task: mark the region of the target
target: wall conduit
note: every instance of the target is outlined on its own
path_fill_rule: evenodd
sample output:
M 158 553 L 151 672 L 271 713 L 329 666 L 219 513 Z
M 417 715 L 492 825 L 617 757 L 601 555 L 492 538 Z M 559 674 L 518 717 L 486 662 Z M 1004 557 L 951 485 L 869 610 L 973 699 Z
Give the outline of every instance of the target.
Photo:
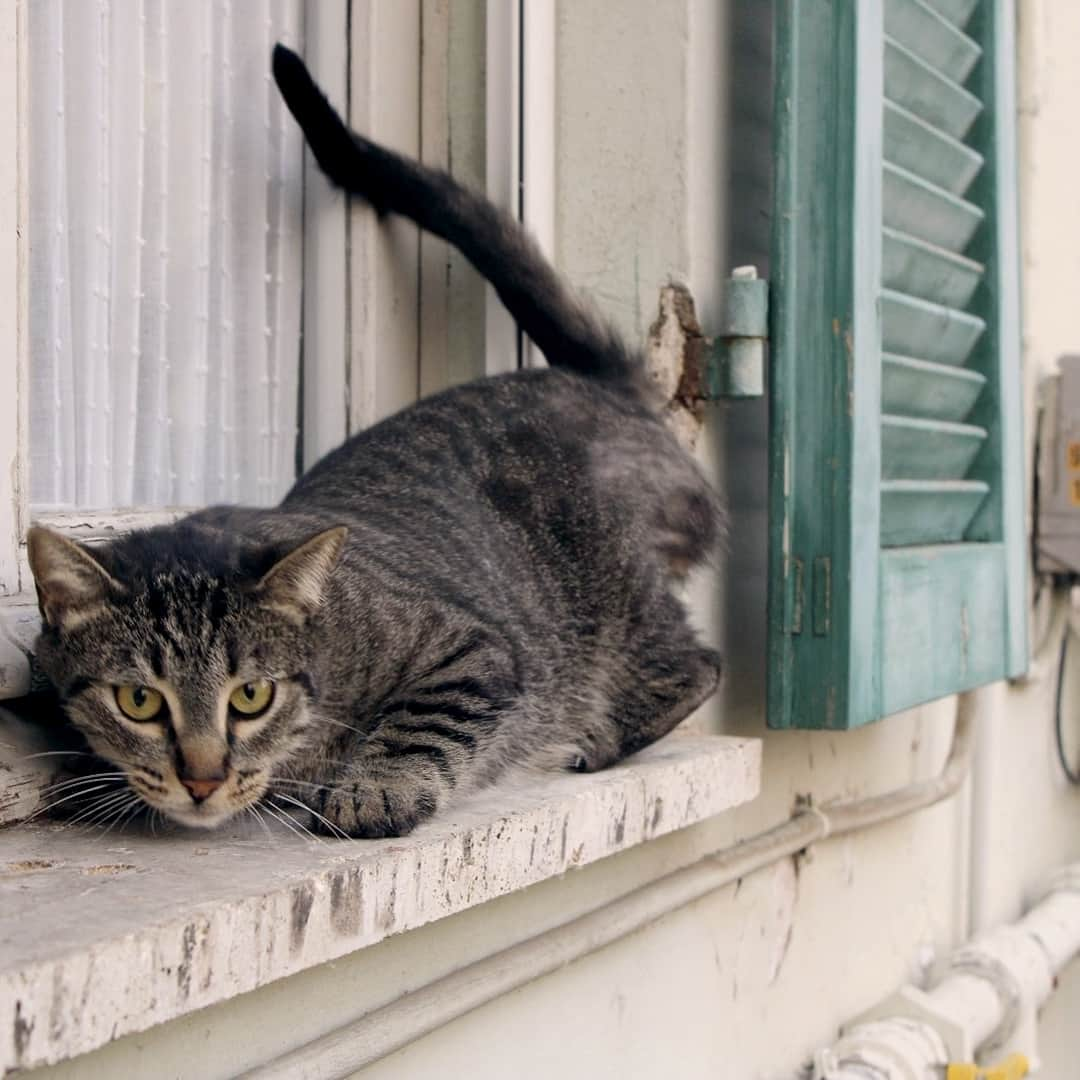
M 477 1008 L 627 936 L 670 913 L 827 838 L 850 834 L 933 805 L 955 794 L 968 776 L 973 756 L 976 692 L 960 695 L 952 743 L 945 765 L 936 776 L 878 796 L 800 811 L 788 821 L 632 891 L 598 909 L 460 969 L 244 1074 L 253 1080 L 332 1080 L 347 1077 L 357 1070 L 383 1058 Z

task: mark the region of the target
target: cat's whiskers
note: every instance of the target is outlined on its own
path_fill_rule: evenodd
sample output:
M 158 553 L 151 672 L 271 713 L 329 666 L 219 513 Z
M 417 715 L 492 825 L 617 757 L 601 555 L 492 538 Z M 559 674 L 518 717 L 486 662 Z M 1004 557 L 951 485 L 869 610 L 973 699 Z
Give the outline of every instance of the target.
M 76 816 L 64 822 L 64 828 L 84 829 L 93 826 L 98 819 L 104 817 L 116 807 L 126 802 L 130 795 L 123 793 L 117 793 L 113 795 L 100 797 Z
M 93 757 L 93 753 L 71 750 L 53 750 L 24 755 L 18 760 L 23 761 L 27 761 L 46 757 L 59 756 L 67 757 L 74 756 L 82 756 Z
M 260 806 L 276 820 L 296 835 L 302 840 L 306 837 L 318 843 L 325 843 L 322 838 L 313 833 L 294 818 L 283 809 L 264 802 Z
M 94 783 L 106 780 L 125 779 L 127 774 L 121 772 L 114 772 L 110 773 L 96 773 L 67 779 L 47 786 L 44 790 L 47 795 L 58 794 L 64 790 L 81 784 Z
M 272 780 L 272 787 L 283 784 L 311 789 L 321 791 L 335 792 L 347 789 L 349 785 L 343 785 L 325 784 L 299 780 L 289 778 L 279 777 Z M 344 762 L 336 762 L 332 764 L 348 764 Z
M 283 799 L 292 804 L 309 813 L 317 820 L 324 824 L 333 834 L 345 839 L 349 839 L 348 834 L 318 811 L 287 794 L 279 792 L 274 795 L 275 798 Z
M 101 837 L 106 836 L 114 827 L 121 827 L 129 821 L 138 811 L 142 800 L 135 795 L 130 801 L 121 805 L 112 816 L 111 821 L 107 818 L 108 823 L 101 833 Z M 99 824 L 105 825 L 105 821 Z
M 244 807 L 245 812 L 251 815 L 258 823 L 265 834 L 268 841 L 273 841 L 273 837 L 268 826 L 260 813 L 257 804 L 250 804 Z
M 104 804 L 126 796 L 130 794 L 130 790 L 122 787 L 111 787 L 103 793 L 88 800 L 85 806 L 66 819 L 68 824 L 74 823 Z
M 100 783 L 95 786 L 78 790 L 44 806 L 40 807 L 25 819 L 28 822 L 32 821 L 44 814 L 69 801 L 95 792 L 107 789 L 111 791 L 114 785 L 110 783 Z
M 320 717 L 317 721 L 313 722 L 312 726 L 316 728 L 321 724 L 327 724 L 345 729 L 365 737 L 370 733 L 352 725 L 343 722 L 325 717 Z
M 118 805 L 127 803 L 130 798 L 135 797 L 130 790 L 125 788 L 114 792 L 109 792 L 94 799 L 76 815 L 64 823 L 66 827 L 74 827 L 81 824 L 84 828 L 94 824 L 97 818 L 106 814 Z

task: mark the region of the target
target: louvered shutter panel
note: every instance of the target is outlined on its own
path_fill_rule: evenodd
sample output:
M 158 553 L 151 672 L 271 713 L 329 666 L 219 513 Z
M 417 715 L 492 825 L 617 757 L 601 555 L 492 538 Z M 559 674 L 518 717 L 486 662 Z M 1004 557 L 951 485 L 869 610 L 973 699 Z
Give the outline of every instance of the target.
M 1020 671 L 1026 662 L 1023 514 L 1015 184 L 1013 9 L 1009 0 L 777 0 L 776 71 L 776 203 L 774 220 L 771 420 L 769 725 L 844 728 Z
M 882 434 L 881 544 L 887 546 L 961 541 L 990 487 L 969 475 L 988 432 L 967 422 L 987 378 L 967 364 L 986 331 L 985 321 L 970 310 L 985 267 L 964 255 L 975 233 L 986 221 L 985 209 L 966 198 L 983 165 L 983 156 L 963 142 L 984 107 L 979 97 L 962 87 L 983 53 L 979 45 L 944 14 L 920 0 L 885 0 L 882 239 Z M 952 4 L 954 16 L 967 20 L 973 2 Z

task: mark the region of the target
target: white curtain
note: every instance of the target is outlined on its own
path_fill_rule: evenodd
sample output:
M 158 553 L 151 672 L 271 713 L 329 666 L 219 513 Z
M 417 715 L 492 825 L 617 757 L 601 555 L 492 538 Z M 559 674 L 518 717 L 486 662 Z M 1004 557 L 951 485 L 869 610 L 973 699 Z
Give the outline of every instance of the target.
M 30 102 L 30 473 L 33 504 L 90 508 L 203 504 L 222 500 L 266 504 L 279 498 L 295 476 L 302 278 L 302 143 L 298 130 L 281 105 L 270 74 L 270 50 L 277 39 L 298 47 L 302 31 L 302 0 L 29 0 Z

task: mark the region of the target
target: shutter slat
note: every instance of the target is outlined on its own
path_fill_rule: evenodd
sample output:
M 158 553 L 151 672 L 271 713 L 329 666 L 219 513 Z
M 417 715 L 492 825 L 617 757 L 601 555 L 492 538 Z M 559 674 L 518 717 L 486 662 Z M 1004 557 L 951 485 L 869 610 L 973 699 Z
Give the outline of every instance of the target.
M 914 174 L 887 163 L 884 167 L 883 186 L 883 216 L 885 225 L 908 233 L 955 252 L 962 252 L 985 216 L 979 207 L 954 196 Z
M 985 376 L 969 370 L 886 353 L 883 357 L 882 390 L 882 411 L 889 414 L 959 422 L 967 417 L 986 382 Z
M 884 85 L 886 97 L 921 117 L 929 123 L 958 139 L 963 139 L 983 107 L 979 99 L 937 71 L 903 46 L 886 36 Z
M 980 58 L 982 51 L 978 44 L 962 32 L 951 22 L 921 0 L 886 0 L 884 11 L 884 22 L 886 33 L 925 62 L 957 84 L 962 84 Z
M 963 367 L 985 330 L 985 321 L 965 310 L 973 302 L 986 267 L 963 254 L 985 220 L 984 208 L 964 198 L 983 165 L 983 158 L 961 142 L 982 110 L 982 101 L 960 85 L 975 69 L 983 50 L 958 28 L 971 12 L 955 0 L 947 0 L 945 11 L 927 0 L 884 0 L 885 46 L 882 201 L 881 546 L 961 542 L 990 490 L 984 482 L 965 479 L 989 434 L 984 428 L 962 423 L 972 412 L 987 381 L 984 375 Z
M 889 161 L 957 196 L 964 194 L 982 167 L 983 159 L 980 154 L 896 103 L 886 101 L 884 108 L 884 158 Z
M 980 0 L 925 0 L 928 4 L 955 26 L 962 29 L 966 26 L 975 7 Z
M 954 365 L 963 364 L 985 329 L 985 321 L 968 313 L 883 288 L 881 295 L 882 345 L 884 351 Z
M 885 287 L 957 308 L 965 308 L 982 277 L 983 269 L 981 264 L 900 231 L 885 227 L 883 231 L 882 280 Z
M 883 547 L 891 547 L 946 542 L 962 541 L 968 526 L 989 492 L 989 485 L 979 481 L 925 481 L 892 480 L 881 483 L 881 543 Z
M 963 478 L 987 436 L 985 429 L 971 425 L 882 414 L 882 480 L 901 479 L 927 479 L 942 480 Z

